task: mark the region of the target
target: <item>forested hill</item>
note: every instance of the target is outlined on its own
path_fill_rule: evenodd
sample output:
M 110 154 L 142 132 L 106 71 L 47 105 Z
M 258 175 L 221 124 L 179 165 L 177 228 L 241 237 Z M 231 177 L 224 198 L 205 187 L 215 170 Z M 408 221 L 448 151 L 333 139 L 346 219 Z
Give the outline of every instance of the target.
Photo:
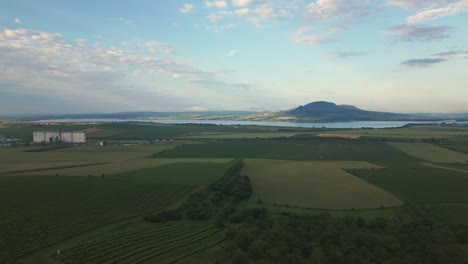
M 286 114 L 292 116 L 304 121 L 395 121 L 420 120 L 427 119 L 427 117 L 425 118 L 413 115 L 400 114 L 384 112 L 380 112 L 363 110 L 351 105 L 337 105 L 334 103 L 322 101 L 313 102 L 303 106 L 300 106 L 292 110 L 284 112 Z

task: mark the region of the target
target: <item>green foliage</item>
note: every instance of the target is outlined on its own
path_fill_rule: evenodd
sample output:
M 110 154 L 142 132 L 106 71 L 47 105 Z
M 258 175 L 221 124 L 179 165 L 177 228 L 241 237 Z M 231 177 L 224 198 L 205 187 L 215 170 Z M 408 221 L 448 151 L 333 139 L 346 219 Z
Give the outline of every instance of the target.
M 414 221 L 403 222 L 382 218 L 373 219 L 366 224 L 364 220 L 360 218 L 355 222 L 348 218 L 335 218 L 328 215 L 322 215 L 307 217 L 292 215 L 288 217 L 267 217 L 258 218 L 254 221 L 243 221 L 243 227 L 235 232 L 226 232 L 226 248 L 230 253 L 231 262 L 225 257 L 219 257 L 212 263 L 347 263 L 460 263 L 464 263 L 468 256 L 468 251 L 461 245 L 456 243 L 456 239 L 465 235 L 465 229 L 456 231 L 448 226 L 431 218 L 419 218 Z
M 189 219 L 194 220 L 206 220 L 217 214 L 219 218 L 227 217 L 234 209 L 237 203 L 242 200 L 249 198 L 252 193 L 249 178 L 245 176 L 241 176 L 240 173 L 243 165 L 242 161 L 236 161 L 232 166 L 228 168 L 224 176 L 212 184 L 207 188 L 201 191 L 191 194 L 189 198 L 181 208 Z

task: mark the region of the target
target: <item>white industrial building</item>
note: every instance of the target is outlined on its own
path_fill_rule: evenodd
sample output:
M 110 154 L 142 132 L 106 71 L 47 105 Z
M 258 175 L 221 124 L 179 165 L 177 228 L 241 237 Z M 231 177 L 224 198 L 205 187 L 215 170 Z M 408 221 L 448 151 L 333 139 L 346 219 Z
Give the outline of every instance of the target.
M 76 144 L 86 143 L 86 133 L 84 132 L 71 132 L 49 131 L 36 131 L 38 132 L 33 132 L 33 142 L 36 143 L 60 143 L 58 142 Z

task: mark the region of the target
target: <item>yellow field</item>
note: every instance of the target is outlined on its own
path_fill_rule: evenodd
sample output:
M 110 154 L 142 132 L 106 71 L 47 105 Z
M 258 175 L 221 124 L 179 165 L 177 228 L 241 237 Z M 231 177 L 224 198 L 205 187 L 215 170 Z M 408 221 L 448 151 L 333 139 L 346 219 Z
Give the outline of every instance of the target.
M 337 138 L 354 139 L 358 139 L 362 136 L 358 135 L 348 134 L 337 134 L 325 133 L 321 133 L 317 135 L 318 137 L 329 138 Z
M 128 163 L 136 160 L 140 160 L 153 154 L 162 151 L 175 147 L 177 144 L 167 145 L 146 145 L 124 146 L 82 146 L 43 152 L 24 152 L 24 150 L 30 150 L 34 147 L 8 148 L 0 148 L 0 173 L 10 171 L 40 169 L 50 167 L 77 165 L 85 164 L 106 163 Z
M 254 201 L 259 199 L 265 203 L 296 207 L 326 209 L 361 209 L 398 206 L 403 205 L 402 201 L 381 189 L 369 183 L 342 170 L 343 168 L 368 169 L 379 168 L 379 166 L 366 162 L 346 162 L 294 161 L 249 159 L 243 171 L 251 180 L 254 193 Z
M 199 162 L 222 163 L 226 163 L 232 161 L 232 159 L 213 159 L 191 158 L 156 159 L 154 158 L 146 158 L 144 159 L 134 159 L 121 162 L 100 165 L 86 166 L 81 167 L 46 170 L 38 172 L 34 172 L 20 173 L 20 175 L 49 175 L 72 176 L 85 176 L 89 175 L 94 176 L 99 176 L 103 174 L 108 175 L 152 167 L 173 163 L 195 163 Z
M 439 163 L 454 163 L 459 162 L 461 163 L 468 162 L 468 155 L 447 149 L 441 147 L 426 143 L 407 143 L 393 142 L 388 144 L 408 154 L 422 159 L 427 161 Z

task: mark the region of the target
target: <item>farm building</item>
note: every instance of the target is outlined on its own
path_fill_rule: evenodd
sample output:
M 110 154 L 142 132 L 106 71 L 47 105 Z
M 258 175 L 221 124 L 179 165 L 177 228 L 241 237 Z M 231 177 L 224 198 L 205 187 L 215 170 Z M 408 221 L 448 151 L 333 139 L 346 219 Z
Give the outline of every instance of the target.
M 36 143 L 54 143 L 58 142 L 76 144 L 82 143 L 86 143 L 86 133 L 84 132 L 71 132 L 49 131 L 36 131 L 38 132 L 33 132 L 33 142 Z

